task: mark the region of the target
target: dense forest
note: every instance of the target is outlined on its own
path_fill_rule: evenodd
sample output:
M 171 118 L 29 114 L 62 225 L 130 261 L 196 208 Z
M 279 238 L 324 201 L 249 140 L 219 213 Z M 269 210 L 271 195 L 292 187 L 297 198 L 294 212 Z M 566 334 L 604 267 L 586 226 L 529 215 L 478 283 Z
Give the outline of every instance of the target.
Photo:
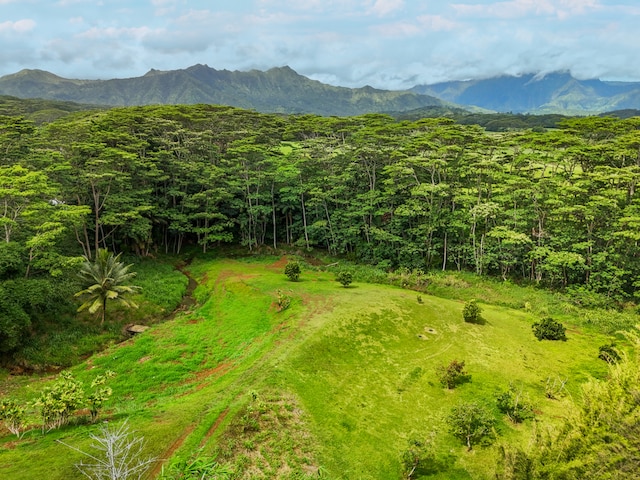
M 561 120 L 558 128 L 495 132 L 445 119 L 398 120 L 383 114 L 343 117 L 262 114 L 221 105 L 131 107 L 73 113 L 39 126 L 20 116 L 0 116 L 0 290 L 0 351 L 12 351 L 38 315 L 49 315 L 58 297 L 68 297 L 72 288 L 63 288 L 84 256 L 91 259 L 101 247 L 142 256 L 181 252 L 187 245 L 196 245 L 204 252 L 224 242 L 238 243 L 250 250 L 293 245 L 302 250 L 314 247 L 384 268 L 463 270 L 572 291 L 577 301 L 623 303 L 640 294 L 638 242 L 640 238 L 640 120 L 592 117 Z

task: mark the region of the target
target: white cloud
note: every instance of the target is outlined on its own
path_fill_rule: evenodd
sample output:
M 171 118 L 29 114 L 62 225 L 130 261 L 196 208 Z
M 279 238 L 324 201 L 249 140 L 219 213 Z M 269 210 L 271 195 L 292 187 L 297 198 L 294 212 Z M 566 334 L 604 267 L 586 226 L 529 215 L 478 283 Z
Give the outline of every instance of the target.
M 373 14 L 381 17 L 386 16 L 391 13 L 402 8 L 404 5 L 404 0 L 375 0 L 374 4 L 370 7 L 369 11 Z
M 451 4 L 452 8 L 460 14 L 467 17 L 487 17 L 505 19 L 510 19 L 526 17 L 531 15 L 542 16 L 555 16 L 562 19 L 577 15 L 582 15 L 591 10 L 599 8 L 597 0 L 511 0 L 507 1 L 485 4 Z
M 35 28 L 36 24 L 35 20 L 28 19 L 24 19 L 13 22 L 14 21 L 7 21 L 0 23 L 0 33 L 26 33 L 31 31 Z

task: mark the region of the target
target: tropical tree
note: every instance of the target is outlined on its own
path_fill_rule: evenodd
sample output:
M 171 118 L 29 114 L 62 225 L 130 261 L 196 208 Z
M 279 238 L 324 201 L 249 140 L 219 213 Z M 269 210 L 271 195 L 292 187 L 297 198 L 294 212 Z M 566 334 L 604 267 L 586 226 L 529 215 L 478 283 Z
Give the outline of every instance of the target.
M 130 300 L 128 296 L 140 290 L 140 287 L 127 284 L 137 273 L 129 271 L 132 265 L 127 265 L 119 261 L 121 254 L 115 255 L 105 249 L 99 249 L 93 262 L 86 257 L 79 272 L 79 277 L 89 286 L 74 295 L 78 297 L 85 297 L 86 301 L 77 310 L 82 311 L 88 309 L 91 314 L 101 310 L 101 325 L 105 322 L 107 300 L 113 300 L 118 301 L 128 307 L 138 307 L 135 303 Z

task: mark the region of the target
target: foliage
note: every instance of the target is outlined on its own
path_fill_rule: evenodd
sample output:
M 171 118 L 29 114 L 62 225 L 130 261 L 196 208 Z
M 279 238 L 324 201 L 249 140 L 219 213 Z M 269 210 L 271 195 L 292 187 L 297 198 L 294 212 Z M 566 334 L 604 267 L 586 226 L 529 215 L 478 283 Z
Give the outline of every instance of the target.
M 609 364 L 609 374 L 605 380 L 591 380 L 583 386 L 583 400 L 578 410 L 570 412 L 568 419 L 555 431 L 538 433 L 533 437 L 532 446 L 526 451 L 516 446 L 503 447 L 503 468 L 498 478 L 509 480 L 522 478 L 541 479 L 564 478 L 568 479 L 599 478 L 633 479 L 637 477 L 637 467 L 640 456 L 640 444 L 637 422 L 639 411 L 637 386 L 640 382 L 640 363 L 637 358 L 640 337 L 631 331 L 627 336 L 636 349 L 633 357 L 624 357 L 617 363 Z
M 475 299 L 474 299 L 465 303 L 463 310 L 463 317 L 465 322 L 479 324 L 483 323 L 482 310 Z
M 538 322 L 533 323 L 532 327 L 535 337 L 539 340 L 559 340 L 566 341 L 566 328 L 559 322 L 550 317 L 544 317 Z
M 99 249 L 96 254 L 94 262 L 86 257 L 78 274 L 88 287 L 76 293 L 76 296 L 84 296 L 88 299 L 79 307 L 78 311 L 88 310 L 91 314 L 101 310 L 101 325 L 104 324 L 107 302 L 109 300 L 117 301 L 128 307 L 137 307 L 136 303 L 128 299 L 130 295 L 138 291 L 141 287 L 126 284 L 137 274 L 129 271 L 132 265 L 127 265 L 119 261 L 121 254 L 115 255 L 105 249 Z
M 144 478 L 147 471 L 156 462 L 155 458 L 144 457 L 144 438 L 133 435 L 126 421 L 117 426 L 107 423 L 102 426 L 99 433 L 89 435 L 93 442 L 91 446 L 91 452 L 84 451 L 58 440 L 62 444 L 84 455 L 89 460 L 79 462 L 75 466 L 82 475 L 92 480 L 124 480 Z
M 568 378 L 563 379 L 557 376 L 553 377 L 549 376 L 546 380 L 545 385 L 545 394 L 546 398 L 551 399 L 557 399 L 566 392 L 566 385 Z
M 278 312 L 285 310 L 290 306 L 291 302 L 291 297 L 285 294 L 282 290 L 278 289 L 276 292 L 277 296 L 277 302 L 276 300 L 277 307 L 276 307 Z
M 483 406 L 475 402 L 466 402 L 454 406 L 446 418 L 446 422 L 450 432 L 457 438 L 463 441 L 469 451 L 471 450 L 473 445 L 492 436 L 496 421 L 492 414 Z
M 402 452 L 401 461 L 403 477 L 409 480 L 412 479 L 417 472 L 427 469 L 434 465 L 436 456 L 434 447 L 435 433 L 432 432 L 430 436 L 424 440 L 413 438 L 409 440 L 407 448 Z
M 441 365 L 436 370 L 437 376 L 439 381 L 442 386 L 448 389 L 454 389 L 459 384 L 470 380 L 470 375 L 465 370 L 465 361 L 459 361 L 454 359 L 447 365 Z
M 43 432 L 62 427 L 68 423 L 73 412 L 80 408 L 88 407 L 93 422 L 96 418 L 105 401 L 109 399 L 112 393 L 112 389 L 104 385 L 108 378 L 115 376 L 114 372 L 108 370 L 105 374 L 96 376 L 90 386 L 92 390 L 89 393 L 85 392 L 83 383 L 77 379 L 68 370 L 60 373 L 55 382 L 50 386 L 44 388 L 34 403 L 35 407 L 39 409 Z
M 181 457 L 171 461 L 167 467 L 164 466 L 158 480 L 199 480 L 209 478 L 220 480 L 231 480 L 234 476 L 234 472 L 230 468 L 211 459 L 199 455 L 195 455 L 187 459 Z
M 102 406 L 112 395 L 112 389 L 104 385 L 108 379 L 115 376 L 115 372 L 108 370 L 102 375 L 95 377 L 90 386 L 93 390 L 87 395 L 87 404 L 90 411 L 91 421 L 95 421 Z
M 284 271 L 285 275 L 289 278 L 289 280 L 294 282 L 298 281 L 301 273 L 301 267 L 299 261 L 289 261 L 285 267 Z
M 25 425 L 26 409 L 14 400 L 8 399 L 0 399 L 0 421 L 2 421 L 7 429 L 13 434 L 20 438 Z
M 608 363 L 616 363 L 622 359 L 616 347 L 616 343 L 609 343 L 600 346 L 599 351 L 598 358 L 602 359 Z
M 40 411 L 43 432 L 58 428 L 67 424 L 73 411 L 82 406 L 85 400 L 85 394 L 81 382 L 75 379 L 69 371 L 63 371 L 51 387 L 45 387 L 34 404 Z
M 500 393 L 496 396 L 496 401 L 498 409 L 508 417 L 513 423 L 520 423 L 526 420 L 534 417 L 533 406 L 523 398 L 522 390 L 518 391 L 512 383 L 507 390 Z
M 353 276 L 351 272 L 344 270 L 343 270 L 336 273 L 336 281 L 338 281 L 343 287 L 347 287 L 351 284 L 353 280 Z

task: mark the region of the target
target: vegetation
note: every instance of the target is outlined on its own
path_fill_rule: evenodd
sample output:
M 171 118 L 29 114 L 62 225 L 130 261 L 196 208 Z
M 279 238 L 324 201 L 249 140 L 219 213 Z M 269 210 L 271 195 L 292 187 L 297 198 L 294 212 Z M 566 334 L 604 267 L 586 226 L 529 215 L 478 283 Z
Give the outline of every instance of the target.
M 475 299 L 473 299 L 465 303 L 463 310 L 463 318 L 465 322 L 479 324 L 483 323 L 482 310 Z
M 299 261 L 292 261 L 287 263 L 285 267 L 284 274 L 288 277 L 290 281 L 294 282 L 298 281 L 301 273 L 301 267 Z
M 459 384 L 469 380 L 470 378 L 469 374 L 464 370 L 465 362 L 463 361 L 452 360 L 447 366 L 439 366 L 437 369 L 437 374 L 440 384 L 447 389 L 453 389 Z
M 75 465 L 79 472 L 85 477 L 92 480 L 126 480 L 143 478 L 152 465 L 156 460 L 152 458 L 144 458 L 143 454 L 144 448 L 144 438 L 136 436 L 131 432 L 127 423 L 123 422 L 120 426 L 115 426 L 108 424 L 103 425 L 99 433 L 90 435 L 93 441 L 91 452 L 80 451 L 86 459 Z M 59 442 L 72 449 L 77 450 L 75 447 Z
M 545 317 L 538 322 L 533 323 L 532 327 L 535 337 L 539 340 L 559 340 L 566 341 L 566 328 L 559 322 L 550 317 Z
M 512 383 L 507 390 L 500 393 L 496 396 L 496 401 L 498 409 L 508 417 L 513 423 L 519 423 L 534 417 L 533 407 L 523 396 L 522 390 L 518 390 Z
M 453 407 L 447 418 L 447 422 L 450 432 L 465 443 L 469 452 L 473 445 L 492 436 L 492 431 L 495 424 L 495 420 L 489 411 L 484 407 L 474 402 L 466 402 Z
M 533 468 L 571 468 L 588 479 L 587 458 L 601 457 L 607 471 L 630 472 L 634 457 L 632 392 L 610 370 L 635 360 L 636 340 L 622 336 L 636 325 L 640 266 L 636 253 L 638 119 L 568 118 L 554 131 L 492 134 L 445 119 L 398 122 L 385 115 L 338 118 L 266 115 L 227 107 L 202 105 L 131 108 L 75 113 L 39 126 L 19 117 L 0 117 L 0 348 L 4 364 L 18 374 L 38 370 L 46 375 L 23 376 L 0 373 L 4 428 L 0 431 L 0 465 L 10 478 L 72 478 L 99 427 L 96 416 L 117 424 L 125 419 L 146 439 L 142 458 L 161 458 L 148 475 L 158 478 L 163 467 L 257 478 L 459 478 L 494 478 L 499 449 L 476 447 L 495 435 L 505 447 L 504 464 L 519 459 Z M 112 297 L 91 272 L 101 260 L 119 270 L 125 300 L 139 304 L 138 310 L 103 300 Z M 73 295 L 80 290 L 93 297 L 90 305 L 109 318 L 101 324 L 78 310 Z M 571 342 L 538 342 L 531 333 L 534 322 L 543 332 L 571 332 Z M 472 299 L 482 304 L 483 328 L 460 320 Z M 336 262 L 352 273 L 358 289 L 336 288 Z M 600 346 L 615 343 L 621 360 L 610 364 L 599 359 Z M 304 281 L 287 282 L 287 259 L 293 259 L 304 270 Z M 525 448 L 538 434 L 564 464 L 549 462 L 543 447 Z M 139 322 L 152 328 L 124 342 L 124 326 Z M 79 285 L 78 270 L 88 271 L 89 284 Z M 473 372 L 473 381 L 453 389 L 467 378 L 465 368 Z M 63 366 L 71 367 L 58 377 L 50 375 Z M 535 404 L 536 422 L 526 421 Z M 627 442 L 629 455 L 616 455 Z M 76 446 L 69 451 L 55 440 Z
M 348 287 L 353 281 L 353 276 L 351 272 L 343 270 L 344 271 L 339 271 L 336 275 L 336 281 L 337 281 L 344 287 Z
M 104 324 L 106 314 L 107 300 L 113 300 L 119 302 L 128 307 L 138 308 L 136 304 L 126 297 L 134 293 L 141 287 L 125 284 L 135 276 L 135 272 L 130 272 L 131 265 L 126 265 L 119 261 L 120 254 L 116 255 L 104 249 L 97 249 L 96 258 L 92 261 L 86 257 L 78 274 L 88 287 L 75 294 L 78 296 L 83 296 L 87 298 L 83 304 L 79 307 L 78 312 L 87 309 L 91 314 L 101 310 L 101 325 Z

